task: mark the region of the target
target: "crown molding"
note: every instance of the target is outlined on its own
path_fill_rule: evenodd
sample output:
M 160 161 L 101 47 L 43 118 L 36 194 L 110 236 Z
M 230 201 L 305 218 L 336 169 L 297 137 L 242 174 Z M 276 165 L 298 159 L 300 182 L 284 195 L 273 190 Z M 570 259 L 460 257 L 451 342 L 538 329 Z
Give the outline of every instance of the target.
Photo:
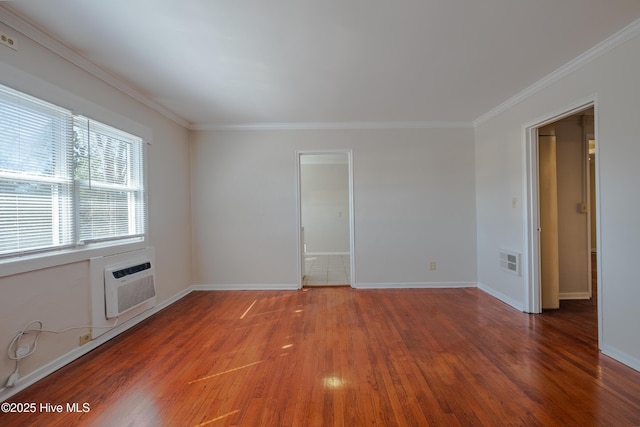
M 450 129 L 473 128 L 481 125 L 573 72 L 640 34 L 640 19 L 634 22 L 538 81 L 474 120 L 470 122 L 457 121 L 447 122 L 432 121 L 428 122 L 319 122 L 297 123 L 213 123 L 193 124 L 176 114 L 159 103 L 151 99 L 130 85 L 108 73 L 84 57 L 75 52 L 4 7 L 0 5 L 0 21 L 11 27 L 25 36 L 132 98 L 180 125 L 191 130 L 230 131 L 259 130 L 346 130 L 387 129 Z
M 473 128 L 473 122 L 320 122 L 298 123 L 227 123 L 193 124 L 146 96 L 130 85 L 118 79 L 84 57 L 75 52 L 11 11 L 0 5 L 0 21 L 47 49 L 89 73 L 127 95 L 189 130 L 223 130 L 227 131 L 246 130 L 338 130 L 361 129 L 434 129 Z
M 356 130 L 379 129 L 450 129 L 473 128 L 473 122 L 417 122 L 329 122 L 273 123 L 249 123 L 227 124 L 222 123 L 218 124 L 197 124 L 190 127 L 191 130 L 214 131 L 235 131 L 258 130 Z
M 567 63 L 535 83 L 476 119 L 472 122 L 474 128 L 483 124 L 505 111 L 568 75 L 607 53 L 640 34 L 640 19 L 639 19 Z
M 0 5 L 0 21 L 4 23 L 40 45 L 103 81 L 111 86 L 169 119 L 186 128 L 192 126 L 189 122 L 176 114 L 157 102 L 149 98 L 130 85 L 118 79 L 105 71 L 84 57 L 75 52 L 22 18 L 18 16 L 11 11 Z

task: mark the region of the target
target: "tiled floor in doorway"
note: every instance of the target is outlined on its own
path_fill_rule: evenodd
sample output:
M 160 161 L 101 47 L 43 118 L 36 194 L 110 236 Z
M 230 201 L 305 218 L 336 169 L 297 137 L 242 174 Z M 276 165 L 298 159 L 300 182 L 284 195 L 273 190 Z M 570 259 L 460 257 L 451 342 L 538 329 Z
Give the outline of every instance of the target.
M 348 255 L 307 255 L 305 258 L 305 274 L 303 286 L 350 285 L 350 256 Z

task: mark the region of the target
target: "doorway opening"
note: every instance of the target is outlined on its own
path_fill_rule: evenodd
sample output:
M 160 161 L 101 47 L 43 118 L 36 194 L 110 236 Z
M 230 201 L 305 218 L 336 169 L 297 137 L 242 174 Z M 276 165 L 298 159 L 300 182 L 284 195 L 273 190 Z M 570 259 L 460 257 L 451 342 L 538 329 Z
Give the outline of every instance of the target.
M 530 313 L 542 313 L 550 310 L 573 311 L 593 317 L 597 324 L 598 340 L 601 331 L 599 307 L 600 291 L 598 247 L 599 243 L 597 153 L 596 106 L 593 100 L 526 127 L 527 183 L 528 208 L 527 213 L 527 292 L 525 306 Z
M 351 156 L 351 150 L 338 150 L 334 151 L 306 151 L 298 153 L 298 206 L 300 229 L 300 243 L 299 247 L 300 263 L 300 287 L 327 286 L 353 286 L 353 210 Z

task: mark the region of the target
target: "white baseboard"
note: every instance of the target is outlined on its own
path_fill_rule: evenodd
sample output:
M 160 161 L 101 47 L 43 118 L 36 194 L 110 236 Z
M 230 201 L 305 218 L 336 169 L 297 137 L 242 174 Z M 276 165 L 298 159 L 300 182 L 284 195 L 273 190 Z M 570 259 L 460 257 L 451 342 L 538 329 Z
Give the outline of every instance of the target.
M 200 284 L 191 286 L 189 290 L 206 291 L 214 291 L 237 290 L 299 290 L 299 284 Z
M 77 359 L 139 323 L 182 298 L 191 292 L 191 288 L 187 288 L 167 300 L 144 312 L 135 317 L 128 320 L 80 347 L 76 348 L 41 367 L 19 378 L 14 387 L 5 387 L 0 390 L 0 402 L 2 402 L 59 369 Z
M 522 302 L 513 299 L 491 288 L 480 282 L 478 282 L 478 288 L 488 294 L 509 305 L 519 311 L 524 312 L 524 306 Z
M 640 372 L 640 360 L 636 358 L 605 344 L 600 344 L 600 349 L 602 353 L 618 361 L 635 370 Z
M 560 293 L 559 295 L 559 299 L 562 300 L 586 300 L 591 298 L 591 294 L 588 292 L 574 292 L 572 293 Z
M 358 289 L 422 289 L 420 288 L 428 289 L 451 288 L 464 288 L 475 287 L 478 285 L 474 282 L 404 282 L 400 283 L 356 283 L 351 287 Z

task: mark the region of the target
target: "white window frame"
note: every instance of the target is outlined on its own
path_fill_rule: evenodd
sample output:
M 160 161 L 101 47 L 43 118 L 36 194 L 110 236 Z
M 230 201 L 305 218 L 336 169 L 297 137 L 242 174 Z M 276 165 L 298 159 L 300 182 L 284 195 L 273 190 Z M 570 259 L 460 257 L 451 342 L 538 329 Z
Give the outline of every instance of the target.
M 142 134 L 142 168 L 141 177 L 143 181 L 143 204 L 144 208 L 143 215 L 143 232 L 133 237 L 124 237 L 105 241 L 97 240 L 78 245 L 33 252 L 26 251 L 14 254 L 7 254 L 0 258 L 0 277 L 7 276 L 77 262 L 86 261 L 94 257 L 111 255 L 146 248 L 149 244 L 149 231 L 147 161 L 148 157 L 147 153 L 150 136 L 149 130 L 132 122 L 130 124 L 127 119 L 118 120 L 118 116 L 107 112 L 106 116 L 116 122 L 122 121 L 128 124 L 127 128 L 141 129 L 135 133 Z M 76 217 L 72 226 L 76 229 L 74 239 L 77 240 L 78 234 L 78 225 Z M 72 210 L 77 210 L 77 197 L 74 197 Z M 6 86 L 2 86 L 21 95 L 24 94 Z M 123 130 L 122 132 L 132 134 L 134 133 Z M 97 123 L 105 124 L 97 119 Z M 70 111 L 70 116 L 76 116 Z M 105 113 L 98 107 L 99 112 Z

